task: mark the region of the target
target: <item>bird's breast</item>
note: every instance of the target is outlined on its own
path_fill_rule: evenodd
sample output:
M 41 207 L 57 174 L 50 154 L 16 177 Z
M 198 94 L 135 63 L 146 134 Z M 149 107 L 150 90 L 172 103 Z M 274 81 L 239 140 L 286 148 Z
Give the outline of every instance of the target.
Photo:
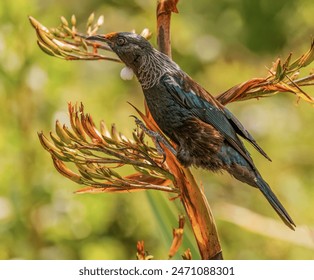
M 154 119 L 162 131 L 168 136 L 172 138 L 174 132 L 179 128 L 185 125 L 186 121 L 192 117 L 192 114 L 187 109 L 182 107 L 163 87 L 153 87 L 144 91 L 145 98 L 150 111 Z M 177 139 L 171 139 L 175 141 Z

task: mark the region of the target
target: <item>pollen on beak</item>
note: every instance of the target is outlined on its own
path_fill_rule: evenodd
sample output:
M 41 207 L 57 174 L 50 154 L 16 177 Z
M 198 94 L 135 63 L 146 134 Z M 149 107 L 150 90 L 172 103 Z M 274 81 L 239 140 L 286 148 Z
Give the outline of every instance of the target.
M 109 41 L 106 37 L 105 35 L 94 35 L 86 37 L 86 40 L 95 41 L 107 42 Z
M 104 35 L 95 35 L 89 36 L 86 38 L 87 40 L 96 41 L 104 42 L 108 44 L 109 46 L 113 43 L 112 40 L 116 35 L 116 32 L 111 32 L 113 33 L 109 33 Z

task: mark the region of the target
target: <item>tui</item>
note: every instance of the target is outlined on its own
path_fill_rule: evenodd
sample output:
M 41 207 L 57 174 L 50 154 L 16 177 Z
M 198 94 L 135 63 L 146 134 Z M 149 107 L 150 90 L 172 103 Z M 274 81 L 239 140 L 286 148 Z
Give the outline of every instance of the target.
M 257 170 L 249 153 L 246 149 L 239 136 L 250 142 L 263 156 L 270 160 L 267 155 L 234 115 L 209 93 L 197 83 L 167 56 L 157 50 L 143 37 L 134 33 L 124 32 L 114 33 L 103 35 L 96 35 L 87 37 L 88 40 L 98 41 L 107 43 L 112 50 L 136 75 L 142 87 L 148 107 L 154 119 L 162 131 L 177 145 L 175 154 L 180 163 L 185 167 L 192 166 L 199 167 L 213 171 L 225 170 L 237 179 L 259 189 L 287 226 L 294 230 L 295 224 L 276 196 Z

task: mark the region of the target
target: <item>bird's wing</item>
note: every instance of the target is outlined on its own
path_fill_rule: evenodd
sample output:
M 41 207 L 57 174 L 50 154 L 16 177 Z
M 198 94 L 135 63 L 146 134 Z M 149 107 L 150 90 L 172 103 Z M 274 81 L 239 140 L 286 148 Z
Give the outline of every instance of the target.
M 203 88 L 198 84 L 193 81 L 192 78 L 187 75 L 186 75 L 184 79 L 181 79 L 184 86 L 186 92 L 191 91 L 191 88 L 195 93 L 195 94 L 214 106 L 214 107 L 219 108 L 228 119 L 233 128 L 235 129 L 236 133 L 245 139 L 249 142 L 266 158 L 271 161 L 271 160 L 265 152 L 257 143 L 250 133 L 249 133 L 235 116 L 225 107 L 221 104 L 211 95 Z
M 226 111 L 212 104 L 200 97 L 190 88 L 186 86 L 181 86 L 180 81 L 168 76 L 164 82 L 167 90 L 176 101 L 191 112 L 192 115 L 216 128 L 225 138 L 232 147 L 233 147 L 255 168 L 252 160 L 248 152 L 242 142 L 237 135 L 237 133 L 249 141 L 261 152 L 262 150 L 256 143 L 252 136 L 247 132 L 239 121 L 234 117 L 230 111 L 226 110 Z M 266 153 L 262 152 L 263 156 Z
M 223 109 L 226 117 L 227 117 L 231 124 L 234 128 L 237 134 L 238 134 L 245 139 L 251 143 L 257 151 L 258 151 L 266 158 L 270 161 L 272 160 L 270 158 L 266 153 L 257 143 L 253 137 L 244 127 L 241 123 L 228 109 L 224 107 Z

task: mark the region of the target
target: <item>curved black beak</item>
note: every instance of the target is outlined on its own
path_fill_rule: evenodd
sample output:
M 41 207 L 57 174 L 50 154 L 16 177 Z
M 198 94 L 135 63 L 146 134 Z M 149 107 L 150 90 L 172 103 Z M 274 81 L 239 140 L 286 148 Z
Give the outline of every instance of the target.
M 88 36 L 84 39 L 94 41 L 99 41 L 103 42 L 110 43 L 110 40 L 106 38 L 106 35 L 91 35 L 93 36 Z
M 110 39 L 110 38 L 107 33 L 107 35 L 96 35 L 88 36 L 84 39 L 91 41 L 102 42 L 106 43 L 109 47 L 110 48 L 112 48 L 113 44 L 113 43 Z

